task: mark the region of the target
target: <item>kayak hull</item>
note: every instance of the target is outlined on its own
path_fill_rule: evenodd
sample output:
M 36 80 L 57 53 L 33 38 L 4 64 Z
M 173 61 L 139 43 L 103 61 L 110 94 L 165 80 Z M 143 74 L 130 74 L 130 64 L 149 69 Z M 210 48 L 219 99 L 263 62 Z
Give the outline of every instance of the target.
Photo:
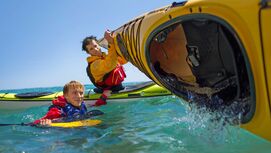
M 129 102 L 138 100 L 142 99 L 159 98 L 163 96 L 169 96 L 173 95 L 167 90 L 157 85 L 152 82 L 145 82 L 143 83 L 137 84 L 135 85 L 127 86 L 126 89 L 117 93 L 113 93 L 107 100 L 108 103 Z M 37 97 L 33 97 L 33 94 L 30 93 L 24 94 L 28 96 L 26 97 L 21 96 L 23 97 L 18 98 L 15 93 L 0 93 L 0 110 L 6 110 L 4 111 L 10 110 L 10 111 L 14 110 L 27 109 L 33 107 L 43 106 L 47 106 L 51 105 L 51 101 L 59 96 L 63 95 L 63 93 L 61 92 L 56 92 L 48 95 L 40 96 L 36 93 Z M 92 88 L 85 93 L 85 97 L 84 98 L 87 105 L 91 105 L 95 103 L 96 101 L 101 95 L 100 93 L 94 93 Z
M 271 140 L 271 103 L 270 99 L 271 95 L 271 78 L 270 59 L 271 47 L 270 43 L 271 36 L 270 31 L 271 19 L 271 5 L 270 1 L 249 0 L 244 3 L 240 0 L 208 1 L 210 0 L 190 0 L 185 2 L 176 3 L 148 12 L 128 22 L 114 31 L 114 38 L 117 50 L 120 55 L 139 69 L 155 82 L 169 90 L 176 95 L 184 100 L 193 102 L 191 95 L 207 98 L 218 96 L 228 105 L 236 101 L 240 104 L 246 103 L 244 107 L 245 111 L 241 113 L 241 127 L 242 127 L 261 137 Z
M 91 119 L 85 119 L 87 120 L 82 120 L 69 122 L 65 122 L 51 123 L 49 127 L 67 128 L 73 128 L 86 127 L 97 126 L 97 125 L 102 123 L 102 121 L 101 120 Z

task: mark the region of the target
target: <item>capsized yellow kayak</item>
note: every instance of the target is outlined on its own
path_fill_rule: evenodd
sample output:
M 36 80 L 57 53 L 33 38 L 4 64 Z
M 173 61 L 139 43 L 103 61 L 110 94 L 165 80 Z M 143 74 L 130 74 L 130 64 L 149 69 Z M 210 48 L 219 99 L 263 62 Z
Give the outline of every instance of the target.
M 236 101 L 242 106 L 245 111 L 241 113 L 241 126 L 255 134 L 271 141 L 271 119 L 270 115 L 271 105 L 270 99 L 271 93 L 271 68 L 270 64 L 271 58 L 271 19 L 271 6 L 270 1 L 262 0 L 249 0 L 245 1 L 239 0 L 225 0 L 221 1 L 199 0 L 190 0 L 185 2 L 176 3 L 148 12 L 128 22 L 114 31 L 113 35 L 118 54 L 134 65 L 156 83 L 166 88 L 176 95 L 188 101 L 190 100 L 191 94 L 198 97 L 211 98 L 215 96 L 223 100 L 225 105 L 229 105 Z

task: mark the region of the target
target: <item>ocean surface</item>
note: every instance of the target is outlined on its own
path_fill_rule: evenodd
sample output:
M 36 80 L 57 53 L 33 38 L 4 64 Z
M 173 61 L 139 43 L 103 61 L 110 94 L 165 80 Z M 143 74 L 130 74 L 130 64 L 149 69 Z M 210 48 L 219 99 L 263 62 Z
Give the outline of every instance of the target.
M 137 100 L 126 102 L 113 102 L 101 107 L 92 108 L 88 108 L 89 110 L 98 109 L 106 114 L 95 118 L 102 120 L 102 124 L 95 127 L 88 127 L 67 129 L 59 128 L 42 128 L 27 126 L 0 126 L 0 153 L 97 153 L 271 153 L 271 143 L 242 129 L 237 126 L 228 125 L 221 121 L 213 120 L 213 116 L 210 112 L 194 109 L 189 106 L 180 99 L 174 96 L 168 96 L 158 98 Z M 47 112 L 48 106 L 40 106 L 22 110 L 10 111 L 0 110 L 0 124 L 7 123 L 29 123 L 41 117 Z M 13 92 L 18 93 L 38 91 L 61 91 L 63 87 L 53 87 L 49 88 L 40 88 L 7 90 L 0 90 L 0 92 Z M 85 88 L 92 88 L 93 86 L 89 85 Z

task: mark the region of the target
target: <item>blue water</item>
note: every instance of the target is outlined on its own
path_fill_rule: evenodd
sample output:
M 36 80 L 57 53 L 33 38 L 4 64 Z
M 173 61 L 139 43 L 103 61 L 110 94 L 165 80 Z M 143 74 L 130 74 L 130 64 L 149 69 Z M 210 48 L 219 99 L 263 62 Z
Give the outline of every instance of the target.
M 82 153 L 86 152 L 97 153 L 256 153 L 271 153 L 271 143 L 248 132 L 242 129 L 237 126 L 225 125 L 220 121 L 209 121 L 213 117 L 209 112 L 199 111 L 189 107 L 181 100 L 173 96 L 159 98 L 131 101 L 124 103 L 110 103 L 105 106 L 95 108 L 103 111 L 105 114 L 96 118 L 102 120 L 102 124 L 96 127 L 89 127 L 69 129 L 55 128 L 41 128 L 25 126 L 10 126 L 0 127 L 0 153 L 49 153 L 53 152 L 62 153 Z M 1 110 L 0 115 L 0 123 L 27 123 L 43 116 L 47 110 L 47 106 L 42 106 L 13 112 Z M 61 86 L 51 88 L 41 88 L 10 90 L 6 92 L 11 92 L 52 91 L 57 91 L 62 90 Z

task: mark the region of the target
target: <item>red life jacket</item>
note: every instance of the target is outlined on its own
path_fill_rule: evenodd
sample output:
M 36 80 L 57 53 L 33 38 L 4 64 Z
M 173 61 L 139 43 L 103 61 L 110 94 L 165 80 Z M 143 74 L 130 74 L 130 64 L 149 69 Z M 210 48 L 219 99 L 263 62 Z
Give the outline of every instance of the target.
M 62 108 L 66 106 L 67 102 L 65 98 L 63 97 L 65 96 L 58 96 L 57 99 L 52 100 L 52 104 L 54 104 L 50 106 L 47 113 L 46 114 L 46 115 L 41 118 L 34 121 L 33 124 L 39 124 L 41 119 L 54 119 L 63 117 L 62 114 L 60 107 L 61 108 Z
M 122 65 L 118 64 L 117 67 L 108 73 L 104 75 L 103 80 L 102 82 L 98 82 L 96 83 L 94 78 L 90 71 L 90 67 L 91 63 L 89 63 L 86 70 L 87 70 L 88 77 L 89 77 L 91 81 L 96 87 L 104 89 L 109 89 L 114 86 L 120 85 L 124 80 L 125 77 L 126 79 L 126 75 L 124 69 Z

